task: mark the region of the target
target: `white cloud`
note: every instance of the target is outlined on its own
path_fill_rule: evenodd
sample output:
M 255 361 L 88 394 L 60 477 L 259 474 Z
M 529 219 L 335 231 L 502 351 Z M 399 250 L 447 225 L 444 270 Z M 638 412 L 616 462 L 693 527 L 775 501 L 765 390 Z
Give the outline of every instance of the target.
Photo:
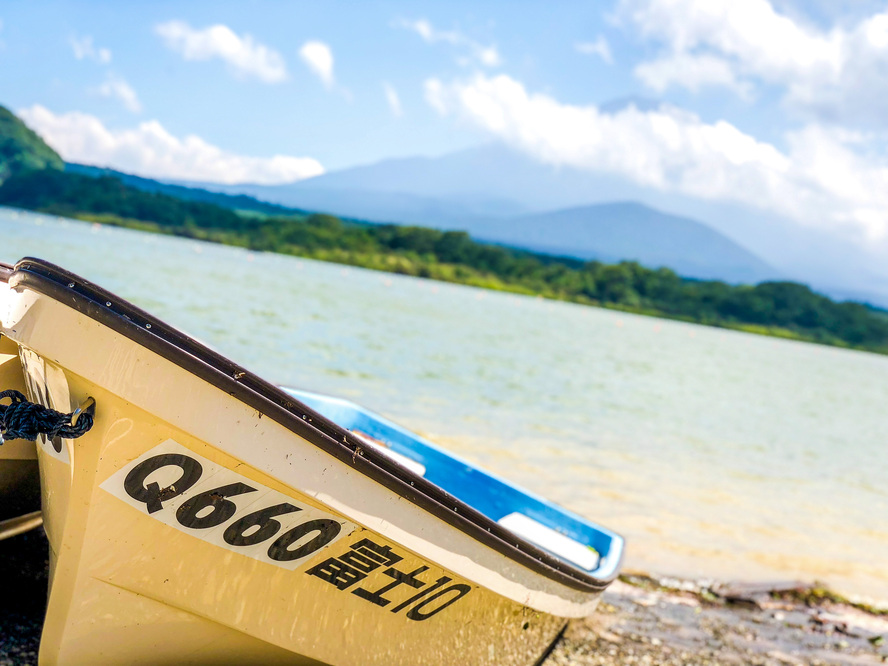
M 660 93 L 673 86 L 682 86 L 694 92 L 706 86 L 722 86 L 732 89 L 745 100 L 752 96 L 752 87 L 749 82 L 738 80 L 732 64 L 719 57 L 707 54 L 695 55 L 684 53 L 676 53 L 661 59 L 639 64 L 634 71 L 635 75 L 648 87 Z
M 168 48 L 180 54 L 185 60 L 196 61 L 205 61 L 218 58 L 226 62 L 233 72 L 239 76 L 255 78 L 266 83 L 279 83 L 287 80 L 287 72 L 285 60 L 281 54 L 265 45 L 258 42 L 250 35 L 239 36 L 227 26 L 218 24 L 199 30 L 182 21 L 169 21 L 156 26 L 155 31 L 161 37 Z
M 89 59 L 101 64 L 106 64 L 111 61 L 112 57 L 111 51 L 106 48 L 97 48 L 93 42 L 93 37 L 89 36 L 79 37 L 73 36 L 70 40 L 70 44 L 73 50 L 76 59 L 79 60 Z
M 787 135 L 788 153 L 752 137 L 727 122 L 705 123 L 696 115 L 669 106 L 642 112 L 632 105 L 614 114 L 601 113 L 596 107 L 563 104 L 546 95 L 529 93 L 521 83 L 504 75 L 493 77 L 478 75 L 470 81 L 445 84 L 434 78 L 426 82 L 426 98 L 432 106 L 446 113 L 455 112 L 500 139 L 546 163 L 619 174 L 645 186 L 704 199 L 732 201 L 786 215 L 802 223 L 830 227 L 845 226 L 867 239 L 884 239 L 888 234 L 888 163 L 860 156 L 852 149 L 859 136 L 813 126 Z
M 427 44 L 444 43 L 467 49 L 471 57 L 459 59 L 465 64 L 470 64 L 471 60 L 488 67 L 496 67 L 502 65 L 503 60 L 495 45 L 485 46 L 469 38 L 460 32 L 455 30 L 451 31 L 437 30 L 427 19 L 419 19 L 415 20 L 401 19 L 394 26 L 416 32 Z
M 329 46 L 323 42 L 314 40 L 306 42 L 300 49 L 299 54 L 304 62 L 315 75 L 318 76 L 325 86 L 329 89 L 334 85 L 334 60 L 332 52 Z
M 425 81 L 424 85 L 426 101 L 440 114 L 445 115 L 449 113 L 450 109 L 448 108 L 447 91 L 444 84 L 436 78 L 432 78 Z
M 579 43 L 575 45 L 576 51 L 582 54 L 589 55 L 596 55 L 608 64 L 613 64 L 613 58 L 609 43 L 603 36 L 599 36 L 594 42 L 589 42 Z
M 395 88 L 389 82 L 383 82 L 384 93 L 392 114 L 396 117 L 400 117 L 403 115 L 403 111 L 399 96 Z
M 800 25 L 775 10 L 768 0 L 746 0 L 739 2 L 724 0 L 623 0 L 621 10 L 628 13 L 644 35 L 665 40 L 678 52 L 687 51 L 700 46 L 707 46 L 725 54 L 735 56 L 755 71 L 770 70 L 772 75 L 798 72 L 801 68 L 835 67 L 841 63 L 841 38 L 839 33 L 826 34 L 809 27 Z
M 129 110 L 134 113 L 139 113 L 142 109 L 141 103 L 134 89 L 122 78 L 113 75 L 109 75 L 103 84 L 96 89 L 97 93 L 103 96 L 117 99 Z
M 463 43 L 465 38 L 462 34 L 456 31 L 444 31 L 435 29 L 428 20 L 424 19 L 411 20 L 403 19 L 398 24 L 399 26 L 416 32 L 422 39 L 428 43 L 432 43 L 443 42 L 455 45 Z
M 645 37 L 660 41 L 671 53 L 657 62 L 644 64 L 635 70 L 646 84 L 656 81 L 654 73 L 668 71 L 669 85 L 681 85 L 692 89 L 704 84 L 723 85 L 737 89 L 736 81 L 750 78 L 784 89 L 787 103 L 829 119 L 862 120 L 885 125 L 888 112 L 888 12 L 874 14 L 852 25 L 840 25 L 824 30 L 778 12 L 769 0 L 706 0 L 621 0 L 618 15 L 637 27 Z M 713 62 L 698 59 L 717 55 L 720 62 L 718 73 L 712 69 Z M 683 76 L 679 63 L 691 64 Z M 701 78 L 701 71 L 708 68 L 707 78 Z
M 492 45 L 485 47 L 476 44 L 473 50 L 476 57 L 480 63 L 488 67 L 496 67 L 502 64 L 503 60 L 496 47 Z
M 56 114 L 39 105 L 18 111 L 20 117 L 68 161 L 105 166 L 148 177 L 216 182 L 229 184 L 240 183 L 280 184 L 315 176 L 325 172 L 320 163 L 313 158 L 278 155 L 267 158 L 240 155 L 223 150 L 192 134 L 181 138 L 171 135 L 157 120 L 145 121 L 134 128 L 119 130 L 108 129 L 97 117 L 79 112 Z

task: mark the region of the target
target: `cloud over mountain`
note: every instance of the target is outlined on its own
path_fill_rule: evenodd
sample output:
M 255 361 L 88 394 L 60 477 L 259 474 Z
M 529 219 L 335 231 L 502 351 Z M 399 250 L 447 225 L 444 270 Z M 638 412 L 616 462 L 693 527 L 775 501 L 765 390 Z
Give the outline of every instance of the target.
M 861 238 L 884 239 L 888 234 L 888 163 L 883 159 L 859 154 L 854 148 L 862 139 L 861 135 L 814 125 L 786 133 L 787 151 L 745 133 L 727 121 L 705 122 L 695 114 L 668 106 L 642 112 L 632 105 L 615 113 L 603 113 L 595 105 L 581 106 L 563 103 L 548 95 L 529 92 L 522 83 L 504 75 L 491 77 L 479 73 L 470 80 L 444 83 L 437 79 L 426 80 L 426 100 L 442 114 L 455 113 L 494 136 L 545 163 L 621 175 L 647 187 L 684 194 L 695 198 L 738 202 L 756 208 L 777 211 L 801 223 L 835 229 L 842 227 Z
M 180 138 L 171 134 L 156 120 L 145 121 L 133 128 L 119 130 L 109 129 L 96 117 L 76 111 L 57 115 L 39 104 L 18 112 L 21 118 L 68 161 L 110 167 L 142 176 L 165 179 L 196 180 L 229 184 L 247 182 L 266 184 L 286 183 L 318 175 L 324 172 L 322 165 L 313 158 L 282 155 L 259 157 L 241 155 L 224 150 L 195 135 Z

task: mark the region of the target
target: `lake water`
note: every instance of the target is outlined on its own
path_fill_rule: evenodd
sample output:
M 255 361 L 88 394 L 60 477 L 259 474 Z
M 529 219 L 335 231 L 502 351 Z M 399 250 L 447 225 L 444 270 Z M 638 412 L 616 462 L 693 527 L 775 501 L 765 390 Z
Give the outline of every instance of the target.
M 818 579 L 847 594 L 888 601 L 888 357 L 811 345 L 268 254 L 0 209 L 0 260 L 14 262 L 27 254 L 53 261 L 121 295 L 274 382 L 350 398 L 420 432 L 465 457 L 622 534 L 628 538 L 627 568 L 702 578 L 763 580 Z

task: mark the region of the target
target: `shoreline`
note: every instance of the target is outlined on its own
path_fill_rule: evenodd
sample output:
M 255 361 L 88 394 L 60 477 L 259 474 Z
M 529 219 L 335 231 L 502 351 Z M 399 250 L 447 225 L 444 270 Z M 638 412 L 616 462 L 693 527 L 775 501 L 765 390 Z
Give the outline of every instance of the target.
M 852 603 L 819 586 L 795 582 L 783 584 L 711 583 L 629 573 L 620 576 L 605 592 L 594 615 L 570 622 L 563 637 L 541 666 L 587 666 L 633 664 L 657 665 L 714 664 L 800 664 L 823 665 L 888 663 L 888 610 L 874 609 Z M 45 612 L 48 577 L 48 545 L 42 528 L 0 542 L 0 566 L 7 574 L 7 583 L 0 592 L 0 666 L 36 665 L 43 618 Z
M 165 228 L 159 225 L 108 215 L 86 214 L 82 213 L 65 219 L 138 231 L 236 247 L 253 252 L 264 252 L 400 275 L 512 294 L 545 299 L 669 321 L 673 321 L 777 339 L 880 355 L 888 355 L 888 349 L 853 345 L 837 339 L 832 341 L 820 340 L 791 329 L 772 324 L 759 324 L 748 322 L 732 322 L 725 320 L 709 320 L 665 312 L 651 307 L 633 306 L 586 298 L 572 297 L 530 289 L 526 286 L 501 280 L 498 276 L 484 274 L 461 277 L 439 274 L 415 274 L 405 270 L 397 261 L 399 255 L 392 253 L 383 257 L 386 261 L 380 262 L 379 257 L 335 249 L 311 250 L 303 247 L 300 251 L 261 250 L 251 248 L 214 234 L 211 229 L 202 234 L 193 229 L 187 233 L 182 228 Z M 13 209 L 59 217 L 64 217 L 50 211 Z M 543 254 L 555 259 L 560 257 Z
M 415 265 L 410 270 L 404 263 L 408 259 L 397 253 L 370 254 L 340 249 L 320 248 L 310 249 L 293 246 L 287 251 L 250 248 L 244 241 L 229 237 L 230 233 L 210 228 L 165 227 L 156 223 L 124 218 L 112 214 L 74 213 L 64 215 L 49 209 L 31 209 L 2 205 L 0 209 L 31 214 L 43 215 L 56 219 L 130 230 L 234 247 L 253 252 L 263 252 L 365 269 L 396 275 L 402 275 L 499 292 L 540 298 L 668 321 L 673 321 L 776 339 L 886 356 L 888 348 L 853 344 L 840 339 L 821 339 L 780 325 L 703 318 L 668 312 L 649 306 L 636 306 L 543 290 L 503 279 L 499 276 L 468 269 L 462 264 L 441 264 L 442 270 L 418 270 Z M 459 267 L 466 268 L 466 275 L 460 275 Z M 542 254 L 554 260 L 559 257 Z

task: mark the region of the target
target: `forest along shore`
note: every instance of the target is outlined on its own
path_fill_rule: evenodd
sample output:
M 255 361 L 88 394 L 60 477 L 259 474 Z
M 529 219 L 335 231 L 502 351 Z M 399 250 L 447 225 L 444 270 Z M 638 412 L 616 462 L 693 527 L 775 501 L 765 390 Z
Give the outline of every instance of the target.
M 769 665 L 794 664 L 888 664 L 888 611 L 853 604 L 822 588 L 795 583 L 780 585 L 718 584 L 626 574 L 608 588 L 596 612 L 589 618 L 573 621 L 543 666 L 735 664 Z M 48 545 L 41 529 L 0 542 L 0 570 L 5 572 L 6 582 L 0 589 L 0 666 L 36 665 L 48 583 Z
M 668 268 L 649 268 L 631 260 L 613 264 L 543 254 L 476 241 L 463 231 L 444 231 L 426 227 L 379 224 L 293 210 L 288 214 L 253 211 L 238 212 L 226 207 L 135 189 L 112 177 L 93 177 L 47 168 L 14 175 L 0 185 L 0 205 L 144 231 L 170 235 L 420 277 L 738 330 L 752 333 L 888 354 L 888 312 L 859 303 L 834 301 L 802 284 L 787 281 L 765 282 L 755 285 L 733 285 L 720 281 L 683 278 Z

